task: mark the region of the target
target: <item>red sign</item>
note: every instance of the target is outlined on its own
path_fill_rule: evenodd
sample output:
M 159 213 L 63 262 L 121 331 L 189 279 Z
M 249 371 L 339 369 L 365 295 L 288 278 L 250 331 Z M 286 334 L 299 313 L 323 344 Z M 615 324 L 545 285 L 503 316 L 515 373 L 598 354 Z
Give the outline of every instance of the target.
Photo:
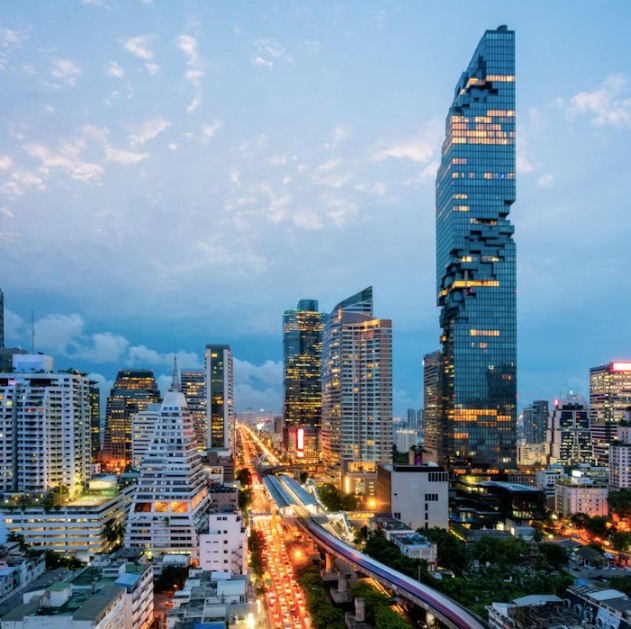
M 622 371 L 626 372 L 627 371 L 631 371 L 631 362 L 615 362 L 613 363 L 612 364 L 612 370 L 618 372 Z
M 301 455 L 300 453 L 304 451 L 304 429 L 300 427 L 297 431 L 297 449 L 299 453 L 298 456 L 302 456 Z

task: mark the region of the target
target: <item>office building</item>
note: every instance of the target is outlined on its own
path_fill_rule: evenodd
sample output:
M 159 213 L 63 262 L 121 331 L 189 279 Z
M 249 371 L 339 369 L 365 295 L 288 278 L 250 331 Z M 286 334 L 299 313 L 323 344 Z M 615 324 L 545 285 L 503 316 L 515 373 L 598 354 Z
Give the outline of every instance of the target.
M 410 449 L 418 444 L 419 440 L 418 431 L 415 429 L 404 429 L 395 431 L 395 443 L 398 453 L 407 453 Z
M 323 341 L 322 382 L 323 399 L 322 430 L 322 456 L 325 467 L 345 492 L 371 496 L 376 493 L 377 465 L 391 462 L 392 387 L 392 320 L 374 319 L 373 314 L 372 286 L 338 304 L 326 321 Z
M 577 513 L 583 513 L 591 517 L 608 515 L 608 490 L 607 485 L 582 476 L 581 472 L 573 471 L 572 476 L 559 478 L 556 483 L 555 490 L 555 510 L 563 517 L 568 518 Z
M 436 461 L 438 456 L 439 441 L 442 445 L 443 434 L 441 420 L 442 396 L 441 379 L 441 353 L 437 351 L 424 356 L 423 360 L 424 408 L 424 446 L 431 460 Z
M 616 427 L 619 421 L 623 419 L 626 411 L 631 405 L 631 362 L 616 361 L 590 369 L 590 416 L 595 458 L 599 465 L 607 465 L 609 461 L 609 446 L 616 437 L 617 433 Z
M 407 428 L 421 431 L 423 428 L 423 421 L 424 409 L 407 409 Z
M 533 402 L 531 406 L 524 408 L 523 414 L 524 436 L 526 444 L 543 444 L 546 440 L 546 431 L 548 424 L 549 405 L 547 400 L 538 400 Z
M 105 434 L 102 457 L 104 464 L 110 469 L 120 470 L 131 464 L 132 458 L 131 419 L 133 415 L 147 409 L 148 404 L 161 402 L 161 396 L 152 370 L 119 370 L 114 386 L 107 400 Z
M 165 553 L 189 554 L 193 559 L 198 557 L 199 542 L 198 535 L 207 528 L 206 514 L 209 504 L 207 483 L 194 433 L 193 417 L 187 407 L 185 396 L 179 391 L 179 383 L 175 367 L 172 387 L 165 397 L 153 435 L 140 469 L 141 474 L 126 527 L 125 547 L 142 549 L 149 556 L 155 557 Z
M 100 408 L 100 389 L 96 381 L 90 381 L 89 384 L 90 411 L 91 423 L 90 431 L 91 435 L 91 448 L 92 462 L 94 463 L 99 461 L 99 457 L 101 450 L 101 436 L 100 419 L 101 415 Z
M 527 443 L 524 441 L 519 441 L 517 447 L 517 466 L 538 466 L 543 465 L 547 462 L 546 447 L 546 442 L 537 444 Z
M 631 488 L 631 424 L 627 419 L 617 426 L 617 439 L 612 442 L 609 453 L 609 471 L 608 481 L 610 491 L 614 491 Z M 626 417 L 628 418 L 630 414 L 627 410 Z
M 205 354 L 205 362 L 208 422 L 206 440 L 207 449 L 218 449 L 234 451 L 235 432 L 234 397 L 234 369 L 232 352 L 229 345 L 207 344 Z
M 4 328 L 4 297 L 2 289 L 0 289 L 0 349 L 3 349 L 5 347 Z
M 537 470 L 535 473 L 535 482 L 536 486 L 543 490 L 548 498 L 554 498 L 556 491 L 556 484 L 559 479 L 563 477 L 564 470 L 562 466 L 554 464 L 543 470 Z
M 207 416 L 207 406 L 206 375 L 204 369 L 181 369 L 181 390 L 185 397 L 190 412 L 193 418 L 198 446 L 199 451 L 205 451 L 208 431 Z
M 321 385 L 322 338 L 326 315 L 318 311 L 318 301 L 306 299 L 299 301 L 296 309 L 285 311 L 283 317 L 283 411 L 286 427 L 285 449 L 292 460 L 297 453 L 288 447 L 287 437 L 289 429 L 306 428 L 315 429 L 316 435 L 321 427 L 322 394 Z
M 320 460 L 319 437 L 318 427 L 293 427 L 284 429 L 286 451 L 291 459 L 299 463 L 316 463 Z
M 89 379 L 74 372 L 54 372 L 54 362 L 51 356 L 26 354 L 13 356 L 14 373 L 0 373 L 0 493 L 27 493 L 41 496 L 60 486 L 65 487 L 69 498 L 78 495 L 90 477 L 91 455 L 91 424 Z
M 161 403 L 148 404 L 146 410 L 137 413 L 132 416 L 132 466 L 134 470 L 139 471 L 152 439 L 154 431 L 160 417 L 162 405 Z
M 239 510 L 226 510 L 208 515 L 208 532 L 199 536 L 199 567 L 203 570 L 222 572 L 229 572 L 233 574 L 248 574 L 247 553 L 247 537 L 242 515 Z
M 516 249 L 512 236 L 515 230 L 508 218 L 515 197 L 515 33 L 501 26 L 484 33 L 467 68 L 456 85 L 453 102 L 446 121 L 446 134 L 436 183 L 437 287 L 442 333 L 442 392 L 441 425 L 438 455 L 440 461 L 464 466 L 485 464 L 504 469 L 514 468 L 516 460 L 517 389 L 516 376 Z
M 565 403 L 555 400 L 555 409 L 548 414 L 548 427 L 546 433 L 546 454 L 548 463 L 557 463 L 563 465 L 572 465 L 586 463 L 592 463 L 594 458 L 593 454 L 592 437 L 590 430 L 588 411 L 582 404 Z
M 426 465 L 411 465 L 387 464 L 378 467 L 378 486 L 376 511 L 389 512 L 412 529 L 437 527 L 447 529 L 449 516 L 449 476 L 445 469 L 434 464 Z
M 14 506 L 4 506 L 1 516 L 7 531 L 23 535 L 27 543 L 43 550 L 53 550 L 67 556 L 72 556 L 87 563 L 97 554 L 105 552 L 111 547 L 105 536 L 106 530 L 125 523 L 135 486 L 124 481 L 118 481 L 115 476 L 102 476 L 91 479 L 86 490 L 80 495 L 69 501 L 52 508 L 43 501 L 39 504 L 23 507 L 17 498 Z

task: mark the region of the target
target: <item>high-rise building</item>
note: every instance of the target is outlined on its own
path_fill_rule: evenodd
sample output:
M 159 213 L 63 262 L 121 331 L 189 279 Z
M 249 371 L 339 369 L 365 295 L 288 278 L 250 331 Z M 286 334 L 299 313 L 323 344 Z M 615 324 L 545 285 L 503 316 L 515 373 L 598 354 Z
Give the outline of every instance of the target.
M 392 387 L 392 320 L 374 319 L 373 314 L 372 286 L 338 304 L 327 319 L 323 339 L 322 380 L 323 401 L 322 410 L 322 456 L 326 469 L 340 484 L 343 491 L 360 495 L 376 495 L 377 465 L 391 461 Z
M 74 372 L 55 372 L 53 357 L 28 354 L 14 356 L 15 373 L 0 373 L 0 492 L 7 493 L 17 492 L 41 495 L 61 486 L 66 487 L 69 498 L 77 495 L 90 478 L 91 462 L 91 425 L 89 379 Z
M 119 370 L 114 386 L 107 400 L 105 435 L 102 455 L 102 459 L 106 466 L 113 469 L 122 469 L 131 464 L 132 458 L 131 418 L 134 414 L 147 409 L 148 404 L 161 402 L 161 396 L 152 370 Z
M 229 345 L 207 344 L 205 354 L 207 406 L 208 423 L 206 441 L 207 449 L 222 449 L 234 451 L 235 436 L 234 391 L 234 369 L 232 353 Z
M 318 311 L 318 301 L 309 299 L 299 300 L 296 310 L 285 310 L 283 317 L 283 412 L 286 424 L 285 447 L 292 459 L 297 453 L 289 448 L 288 439 L 289 429 L 308 428 L 312 434 L 314 429 L 317 435 L 321 427 L 322 392 L 321 387 L 322 337 L 326 316 Z
M 153 403 L 148 405 L 146 410 L 138 412 L 132 416 L 132 466 L 134 470 L 139 471 L 151 443 L 156 426 L 159 421 L 162 407 L 162 403 Z
M 467 68 L 456 85 L 454 99 L 447 118 L 436 192 L 437 286 L 442 334 L 442 398 L 441 421 L 443 438 L 439 445 L 439 459 L 457 464 L 488 465 L 502 469 L 514 468 L 516 459 L 516 249 L 512 236 L 515 229 L 507 218 L 515 198 L 515 32 L 501 26 L 484 33 Z
M 442 363 L 440 350 L 426 355 L 423 359 L 424 401 L 424 446 L 431 460 L 436 462 L 440 444 L 443 437 L 441 420 L 442 396 L 442 377 L 441 367 Z
M 591 464 L 593 460 L 593 449 L 589 421 L 588 410 L 583 404 L 565 403 L 555 400 L 555 409 L 549 413 L 548 418 L 546 436 L 546 453 L 549 464 L 556 463 L 563 465 L 576 465 L 586 463 Z
M 548 423 L 549 403 L 545 400 L 538 400 L 533 402 L 531 406 L 524 408 L 523 414 L 524 436 L 526 444 L 541 444 L 546 442 L 546 431 Z
M 617 433 L 617 424 L 624 418 L 626 409 L 631 405 L 631 362 L 616 361 L 590 369 L 590 416 L 596 461 L 600 465 L 607 465 L 609 461 L 609 446 L 616 437 Z
M 610 491 L 614 491 L 631 488 L 631 422 L 628 421 L 631 417 L 631 413 L 627 411 L 625 420 L 617 426 L 617 439 L 610 444 L 609 459 L 609 487 Z
M 198 447 L 200 451 L 206 451 L 206 445 L 208 428 L 207 421 L 207 406 L 206 375 L 204 369 L 181 369 L 181 390 L 185 397 L 194 422 Z
M 126 528 L 125 547 L 143 549 L 147 555 L 156 557 L 163 553 L 190 554 L 193 559 L 199 558 L 199 533 L 208 529 L 207 511 L 209 506 L 209 500 L 206 477 L 195 437 L 193 420 L 184 396 L 179 390 L 179 383 L 176 369 L 174 369 L 173 383 L 162 404 L 160 415 L 140 469 L 141 476 L 134 497 Z
M 4 348 L 4 297 L 2 289 L 0 289 L 0 349 Z
M 90 409 L 91 419 L 91 444 L 92 462 L 98 462 L 101 449 L 101 438 L 100 419 L 101 415 L 100 408 L 100 389 L 96 381 L 90 381 L 89 384 Z

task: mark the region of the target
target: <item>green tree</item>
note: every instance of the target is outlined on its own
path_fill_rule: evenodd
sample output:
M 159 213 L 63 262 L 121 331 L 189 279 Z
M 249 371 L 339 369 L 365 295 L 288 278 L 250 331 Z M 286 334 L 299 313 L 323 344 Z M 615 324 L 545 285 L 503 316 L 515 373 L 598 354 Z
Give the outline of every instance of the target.
M 620 552 L 627 552 L 631 551 L 631 534 L 627 532 L 621 531 L 616 531 L 611 536 L 611 542 L 614 549 Z
M 251 480 L 251 473 L 249 469 L 244 467 L 237 471 L 235 475 L 235 480 L 240 481 L 241 485 L 245 487 L 249 485 Z
M 620 519 L 631 519 L 631 489 L 625 488 L 620 490 L 609 493 L 608 500 L 610 511 L 616 514 Z
M 257 530 L 252 530 L 248 539 L 249 561 L 251 569 L 260 580 L 265 572 L 265 568 L 263 560 L 263 551 L 266 544 L 264 536 L 262 532 Z
M 599 543 L 595 542 L 591 542 L 586 546 L 593 549 L 602 554 L 605 552 L 603 546 Z
M 319 487 L 320 498 L 327 511 L 342 511 L 340 510 L 353 511 L 361 509 L 361 499 L 353 494 L 344 494 L 331 483 L 325 483 Z
M 301 484 L 305 484 L 307 481 L 309 477 L 309 476 L 308 472 L 304 471 L 300 473 L 300 482 Z
M 569 555 L 566 549 L 557 544 L 545 543 L 540 543 L 538 546 L 539 553 L 543 556 L 550 566 L 557 570 L 567 566 L 569 559 Z
M 611 528 L 613 523 L 611 518 L 608 516 L 594 516 L 585 523 L 585 530 L 592 535 L 597 537 L 606 538 L 613 532 Z
M 354 542 L 357 547 L 362 546 L 366 541 L 368 537 L 368 529 L 365 525 L 358 529 L 354 533 Z
M 189 572 L 189 567 L 171 566 L 165 566 L 155 583 L 154 590 L 159 593 L 179 589 L 181 590 L 184 586 Z
M 618 590 L 631 597 L 631 577 L 627 576 L 613 576 L 610 580 L 610 588 Z
M 466 543 L 460 540 L 446 530 L 436 527 L 431 529 L 418 529 L 418 532 L 437 544 L 437 555 L 438 565 L 443 568 L 450 570 L 458 574 L 462 574 L 467 568 L 470 562 L 469 553 L 469 549 Z
M 570 521 L 579 529 L 585 529 L 587 524 L 590 520 L 590 518 L 587 514 L 581 513 L 575 513 L 570 517 Z
M 19 544 L 19 548 L 22 552 L 26 552 L 30 547 L 25 541 L 24 535 L 17 533 L 12 532 L 8 534 L 7 539 L 8 542 L 16 542 Z
M 67 557 L 53 550 L 45 550 L 45 558 L 46 570 L 49 571 L 61 567 L 66 569 L 75 571 L 80 569 L 86 565 L 85 563 L 73 557 Z

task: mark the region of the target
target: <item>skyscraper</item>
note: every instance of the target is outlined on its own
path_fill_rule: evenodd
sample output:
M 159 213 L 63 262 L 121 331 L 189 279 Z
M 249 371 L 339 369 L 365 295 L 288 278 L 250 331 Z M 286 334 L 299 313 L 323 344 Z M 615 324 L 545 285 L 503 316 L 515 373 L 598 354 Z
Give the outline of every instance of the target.
M 92 462 L 98 462 L 101 449 L 100 408 L 100 389 L 96 381 L 89 381 L 90 412 L 91 418 L 91 426 L 90 430 L 91 434 L 91 444 Z
M 207 409 L 206 375 L 204 369 L 181 369 L 181 390 L 186 399 L 188 408 L 192 415 L 195 428 L 198 447 L 200 451 L 206 451 L 207 429 Z
M 207 405 L 208 422 L 206 439 L 207 449 L 221 449 L 234 451 L 234 441 L 235 419 L 233 402 L 234 394 L 234 370 L 232 353 L 229 345 L 207 344 L 205 354 Z
M 570 465 L 587 463 L 591 464 L 593 460 L 593 449 L 587 408 L 583 404 L 568 402 L 561 403 L 560 400 L 555 400 L 555 409 L 549 413 L 547 421 L 546 446 L 546 454 L 548 458 L 548 463 L 558 463 L 562 465 Z
M 4 298 L 2 289 L 0 289 L 0 349 L 4 348 Z
M 318 312 L 318 302 L 314 300 L 300 300 L 295 310 L 284 311 L 283 322 L 283 410 L 286 426 L 285 448 L 289 449 L 287 436 L 291 430 L 300 428 L 307 429 L 317 438 L 321 427 L 322 394 L 321 386 L 322 338 L 326 315 Z M 295 448 L 289 452 L 291 457 L 296 455 Z
M 609 446 L 617 435 L 617 425 L 625 416 L 625 410 L 631 406 L 631 362 L 616 361 L 590 369 L 590 416 L 591 426 L 594 443 L 595 457 L 599 465 L 607 465 L 609 461 Z
M 513 239 L 514 228 L 507 218 L 515 198 L 515 34 L 503 25 L 496 30 L 486 31 L 456 86 L 454 100 L 448 114 L 441 163 L 437 174 L 436 215 L 438 304 L 441 308 L 442 378 L 441 431 L 443 435 L 438 454 L 441 461 L 465 464 L 486 464 L 503 469 L 514 468 L 516 456 L 516 251 Z
M 107 400 L 105 435 L 102 457 L 103 461 L 107 467 L 121 469 L 132 463 L 132 443 L 131 418 L 133 414 L 146 410 L 148 404 L 161 402 L 161 396 L 152 370 L 119 370 L 114 386 Z
M 441 412 L 441 398 L 442 394 L 441 381 L 441 354 L 439 350 L 430 354 L 425 355 L 423 359 L 424 399 L 424 447 L 428 451 L 429 459 L 436 462 L 438 455 L 439 443 L 442 439 Z
M 372 286 L 338 304 L 327 319 L 323 339 L 322 380 L 322 455 L 325 466 L 340 484 L 343 491 L 360 495 L 376 495 L 377 465 L 391 461 L 392 389 L 392 321 L 373 318 Z
M 546 431 L 548 423 L 549 403 L 545 400 L 535 400 L 530 407 L 525 407 L 523 413 L 524 437 L 527 444 L 538 444 L 545 443 L 546 439 Z

